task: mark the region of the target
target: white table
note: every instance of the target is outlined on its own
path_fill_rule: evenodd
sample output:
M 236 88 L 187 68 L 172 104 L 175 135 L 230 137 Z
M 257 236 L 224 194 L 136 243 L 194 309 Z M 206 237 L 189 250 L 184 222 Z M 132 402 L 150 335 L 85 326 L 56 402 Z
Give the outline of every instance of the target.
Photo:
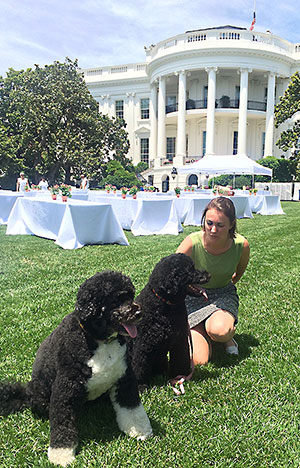
M 113 194 L 109 195 L 97 194 L 93 192 L 89 194 L 89 200 L 98 202 L 103 203 L 108 203 L 112 206 L 113 210 L 123 229 L 127 230 L 131 230 L 132 225 L 135 218 L 136 218 L 139 207 L 138 199 L 132 199 L 132 197 L 126 197 L 126 199 L 122 199 L 122 197 Z
M 49 199 L 34 197 L 24 197 L 18 199 L 11 212 L 8 221 L 6 234 L 11 235 L 24 234 L 35 235 L 46 238 L 55 240 L 55 243 L 65 249 L 76 249 L 88 244 L 106 244 L 117 243 L 123 245 L 129 245 L 126 237 L 119 222 L 115 216 L 113 211 L 111 205 L 90 202 L 78 201 L 70 199 L 66 203 L 59 200 L 54 201 Z
M 131 227 L 131 231 L 135 236 L 140 235 L 163 234 L 171 234 L 176 235 L 183 230 L 172 199 L 166 199 L 162 198 L 150 199 L 144 198 L 146 199 L 137 200 L 139 209 L 137 214 Z
M 6 190 L 1 190 L 0 193 L 0 225 L 3 224 L 7 224 L 8 218 L 13 207 L 16 201 L 19 197 L 23 197 L 23 193 L 18 192 L 14 192 Z
M 133 199 L 130 195 L 123 199 L 118 195 L 102 195 L 95 193 L 89 193 L 89 199 L 111 204 L 115 214 L 119 221 L 123 229 L 130 230 L 135 235 L 177 234 L 183 230 L 174 205 L 174 197 L 158 197 L 151 195 L 145 197 L 139 193 L 137 199 Z
M 280 197 L 277 195 L 272 195 L 264 196 L 265 195 L 261 196 L 262 200 L 262 202 L 255 208 L 256 210 L 256 214 L 265 215 L 280 215 L 285 214 L 282 209 L 280 201 Z M 249 197 L 255 199 L 258 196 L 253 196 Z M 252 199 L 251 199 L 250 203 L 253 203 Z

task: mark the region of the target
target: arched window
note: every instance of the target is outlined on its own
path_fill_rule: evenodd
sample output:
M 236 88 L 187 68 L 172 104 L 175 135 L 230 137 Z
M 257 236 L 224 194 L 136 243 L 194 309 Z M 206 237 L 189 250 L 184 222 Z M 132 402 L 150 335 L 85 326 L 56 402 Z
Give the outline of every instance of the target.
M 188 181 L 188 185 L 197 185 L 198 187 L 198 176 L 194 174 L 193 174 L 189 176 Z

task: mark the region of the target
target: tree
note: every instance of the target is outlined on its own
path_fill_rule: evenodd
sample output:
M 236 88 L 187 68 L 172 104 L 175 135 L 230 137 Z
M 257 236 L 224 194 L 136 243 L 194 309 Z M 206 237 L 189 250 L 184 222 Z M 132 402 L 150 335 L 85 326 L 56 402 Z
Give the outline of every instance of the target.
M 283 157 L 279 159 L 273 156 L 269 156 L 264 158 L 257 161 L 260 165 L 272 169 L 272 178 L 273 182 L 290 182 L 294 179 L 296 172 L 296 164 L 294 159 L 286 159 Z M 266 182 L 270 180 L 270 178 L 266 176 L 256 176 L 256 182 Z
M 89 178 L 98 179 L 102 177 L 105 161 L 115 158 L 125 162 L 129 144 L 123 121 L 99 114 L 97 101 L 90 94 L 82 77 L 78 72 L 77 62 L 66 58 L 64 63 L 56 62 L 43 68 L 36 65 L 34 70 L 18 71 L 10 69 L 4 79 L 0 76 L 0 165 L 4 174 L 15 173 L 23 170 L 35 183 L 42 173 L 52 182 L 61 181 L 70 182 L 71 177 L 78 178 L 83 171 Z
M 292 77 L 288 87 L 282 97 L 281 95 L 279 102 L 275 107 L 275 127 L 277 128 L 282 124 L 292 118 L 296 113 L 300 111 L 300 73 L 297 71 Z M 286 151 L 290 148 L 295 148 L 299 147 L 300 139 L 300 120 L 298 119 L 293 123 L 292 127 L 282 132 L 279 139 L 276 143 L 278 147 L 285 151 Z M 300 180 L 300 156 L 299 151 L 295 151 L 291 159 L 294 159 L 296 164 L 296 172 L 295 176 L 296 180 Z
M 132 170 L 130 171 L 125 169 L 120 162 L 115 160 L 112 160 L 107 163 L 106 168 L 106 177 L 103 178 L 101 182 L 101 187 L 105 187 L 106 184 L 110 184 L 115 186 L 119 189 L 123 186 L 131 187 L 135 185 L 139 187 L 141 185 L 135 174 Z M 131 163 L 129 164 L 133 167 Z

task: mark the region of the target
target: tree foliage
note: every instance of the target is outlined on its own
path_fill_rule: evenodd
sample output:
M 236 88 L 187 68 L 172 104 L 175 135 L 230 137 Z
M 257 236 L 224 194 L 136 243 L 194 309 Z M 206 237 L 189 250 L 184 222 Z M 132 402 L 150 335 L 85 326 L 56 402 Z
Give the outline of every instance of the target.
M 43 68 L 36 65 L 34 70 L 18 71 L 10 69 L 6 78 L 0 77 L 0 166 L 4 174 L 15 173 L 23 170 L 33 181 L 37 181 L 41 174 L 45 175 L 51 182 L 63 180 L 69 184 L 71 176 L 77 179 L 83 171 L 89 178 L 98 179 L 102 177 L 105 161 L 114 158 L 126 164 L 126 155 L 130 146 L 124 126 L 124 121 L 99 114 L 97 101 L 90 94 L 82 77 L 78 72 L 77 62 L 66 58 L 64 63 L 56 62 Z
M 272 156 L 268 156 L 268 157 L 261 159 L 257 161 L 260 165 L 267 167 L 273 170 L 272 177 L 273 182 L 290 182 L 294 179 L 296 172 L 296 164 L 294 159 L 277 158 Z M 270 178 L 266 176 L 256 176 L 256 181 L 261 182 L 265 182 L 270 181 Z
M 293 117 L 298 112 L 300 112 L 300 73 L 297 71 L 292 77 L 288 87 L 282 97 L 281 96 L 279 102 L 275 107 L 275 124 L 276 128 Z M 300 149 L 300 119 L 294 121 L 291 127 L 283 131 L 282 132 L 279 139 L 275 144 L 284 151 L 286 151 L 290 148 L 296 148 Z M 300 180 L 300 153 L 297 149 L 291 158 L 294 159 L 296 167 L 295 179 Z
M 116 186 L 119 190 L 123 186 L 131 187 L 135 185 L 139 187 L 141 185 L 134 172 L 134 167 L 131 163 L 128 165 L 128 169 L 125 169 L 119 161 L 115 160 L 112 160 L 107 163 L 106 168 L 106 175 L 101 181 L 100 186 L 104 188 L 106 184 L 110 184 Z

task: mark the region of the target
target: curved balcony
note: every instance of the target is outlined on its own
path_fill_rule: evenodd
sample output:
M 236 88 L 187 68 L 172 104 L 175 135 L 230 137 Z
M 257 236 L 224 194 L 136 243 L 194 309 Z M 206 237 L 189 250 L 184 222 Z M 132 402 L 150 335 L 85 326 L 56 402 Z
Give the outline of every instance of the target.
M 232 99 L 227 96 L 223 96 L 222 98 L 216 99 L 215 104 L 215 109 L 239 109 L 239 99 Z M 201 100 L 196 100 L 188 99 L 186 102 L 186 110 L 203 109 L 207 109 L 207 99 Z M 261 111 L 266 112 L 266 103 L 260 101 L 248 100 L 247 108 L 248 110 Z M 166 106 L 166 114 L 178 111 L 178 103 L 174 104 Z

